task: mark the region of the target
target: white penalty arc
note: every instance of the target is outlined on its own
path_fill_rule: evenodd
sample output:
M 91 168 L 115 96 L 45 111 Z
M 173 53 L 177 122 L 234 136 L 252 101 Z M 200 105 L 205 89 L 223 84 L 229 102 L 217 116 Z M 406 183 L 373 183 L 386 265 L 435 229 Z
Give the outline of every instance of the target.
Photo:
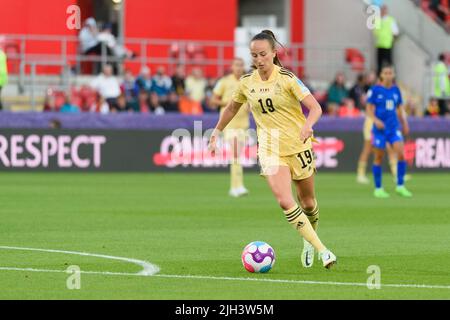
M 0 246 L 0 249 L 7 250 L 12 250 L 33 251 L 38 252 L 57 253 L 73 255 L 85 256 L 94 257 L 111 260 L 116 260 L 137 265 L 143 268 L 141 271 L 135 274 L 131 273 L 102 272 L 90 271 L 84 271 L 81 273 L 86 273 L 120 275 L 132 275 L 149 276 L 157 274 L 161 269 L 156 265 L 146 261 L 135 259 L 107 255 L 82 252 L 59 250 L 50 249 L 32 248 L 22 247 L 4 246 Z M 39 270 L 39 272 L 46 272 L 42 269 L 24 268 L 28 271 Z M 47 270 L 47 272 L 54 272 L 59 270 Z M 0 267 L 0 270 L 5 270 L 6 267 Z M 20 269 L 19 267 L 14 269 Z

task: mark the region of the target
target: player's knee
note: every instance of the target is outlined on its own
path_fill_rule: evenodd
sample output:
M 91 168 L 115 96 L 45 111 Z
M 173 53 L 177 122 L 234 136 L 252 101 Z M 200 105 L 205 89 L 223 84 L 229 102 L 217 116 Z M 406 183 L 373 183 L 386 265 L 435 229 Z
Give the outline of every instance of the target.
M 283 210 L 288 210 L 292 208 L 295 204 L 295 202 L 292 198 L 284 196 L 278 196 L 276 197 L 279 205 Z
M 379 165 L 381 165 L 383 159 L 383 155 L 378 153 L 377 152 L 374 156 L 374 164 Z
M 316 205 L 316 201 L 314 197 L 308 197 L 308 198 L 300 200 L 301 206 L 302 207 L 304 211 L 312 211 L 315 209 Z

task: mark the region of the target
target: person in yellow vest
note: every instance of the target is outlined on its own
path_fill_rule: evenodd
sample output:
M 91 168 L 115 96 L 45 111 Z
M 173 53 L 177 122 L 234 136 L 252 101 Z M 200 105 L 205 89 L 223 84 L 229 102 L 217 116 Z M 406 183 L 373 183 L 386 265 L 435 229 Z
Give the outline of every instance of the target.
M 373 32 L 375 40 L 375 44 L 377 49 L 377 73 L 379 74 L 384 64 L 385 65 L 393 65 L 392 55 L 395 37 L 399 36 L 399 29 L 395 19 L 392 16 L 388 15 L 388 9 L 386 5 L 382 5 L 380 14 L 381 18 L 376 20 L 376 24 Z
M 7 59 L 6 55 L 2 49 L 0 47 L 0 110 L 4 109 L 3 108 L 1 100 L 1 93 L 2 89 L 8 82 L 8 76 L 7 63 Z
M 441 116 L 450 113 L 450 111 L 447 105 L 450 98 L 450 87 L 449 70 L 445 62 L 445 55 L 440 53 L 439 57 L 439 61 L 435 65 L 433 69 L 433 87 L 434 89 L 433 96 L 437 99 L 439 107 L 439 113 Z
M 249 127 L 249 108 L 243 106 L 228 125 L 224 133 L 225 140 L 232 150 L 232 156 L 230 169 L 231 179 L 230 183 L 231 185 L 229 195 L 233 197 L 239 197 L 248 194 L 248 190 L 245 188 L 243 178 L 243 169 L 240 163 L 240 156 L 245 146 L 246 132 Z M 217 83 L 213 91 L 212 103 L 220 108 L 220 113 L 223 113 L 227 105 L 232 99 L 233 94 L 239 86 L 239 80 L 244 73 L 245 69 L 244 60 L 240 58 L 234 58 L 231 68 L 232 73 L 220 79 Z

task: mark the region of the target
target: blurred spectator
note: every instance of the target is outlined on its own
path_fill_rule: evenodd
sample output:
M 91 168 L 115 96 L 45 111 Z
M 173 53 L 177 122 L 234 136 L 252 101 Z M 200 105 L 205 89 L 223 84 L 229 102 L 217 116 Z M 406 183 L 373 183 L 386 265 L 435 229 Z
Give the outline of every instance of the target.
M 421 106 L 422 97 L 421 97 L 417 94 L 409 87 L 403 83 L 402 82 L 398 82 L 398 86 L 401 92 L 404 108 L 407 115 L 410 116 L 420 117 L 423 116 L 423 109 Z
M 179 107 L 180 113 L 185 114 L 192 115 L 196 115 L 203 114 L 203 110 L 200 102 L 191 99 L 185 96 L 181 96 L 179 99 Z
M 334 81 L 329 88 L 327 94 L 327 110 L 328 114 L 335 116 L 338 112 L 339 106 L 344 103 L 344 99 L 348 98 L 348 91 L 345 86 L 345 80 L 344 73 L 337 73 Z
M 425 116 L 435 117 L 439 117 L 440 115 L 440 108 L 438 102 L 439 101 L 435 98 L 430 98 L 430 99 L 429 103 L 425 112 Z
M 373 85 L 375 85 L 377 82 L 378 81 L 376 73 L 373 71 L 369 71 L 371 72 L 367 73 L 364 80 L 365 91 L 366 95 L 367 93 Z
M 101 97 L 103 97 L 111 109 L 116 103 L 117 99 L 121 93 L 120 87 L 119 83 L 117 79 L 113 74 L 112 65 L 104 65 L 103 72 L 92 81 L 91 86 L 94 89 L 99 93 Z
M 135 53 L 123 46 L 118 43 L 116 38 L 112 32 L 112 25 L 108 23 L 103 26 L 102 31 L 98 34 L 97 38 L 100 42 L 105 44 L 110 50 L 116 58 L 121 59 L 126 59 L 124 58 L 130 59 L 136 56 Z
M 449 70 L 445 62 L 445 55 L 440 53 L 438 60 L 433 69 L 433 86 L 434 90 L 433 95 L 438 101 L 439 106 L 440 110 L 440 115 L 444 115 L 450 112 L 447 106 L 448 101 L 450 98 L 450 89 Z
M 85 21 L 84 25 L 79 34 L 79 39 L 81 50 L 83 54 L 91 54 L 89 53 L 101 54 L 101 45 L 97 37 L 98 33 L 97 24 L 94 18 L 90 17 Z
M 103 114 L 107 114 L 110 112 L 110 108 L 104 97 L 102 96 L 97 92 L 97 97 L 94 101 L 92 105 L 90 107 L 90 112 L 100 113 Z
M 204 111 L 205 112 L 209 113 L 210 112 L 219 112 L 219 110 L 216 105 L 212 102 L 213 91 L 215 87 L 216 80 L 213 78 L 208 78 L 207 81 L 207 85 L 205 89 L 205 98 L 202 103 L 202 107 Z
M 365 108 L 366 97 L 365 78 L 367 77 L 363 74 L 359 74 L 356 81 L 355 85 L 350 89 L 349 96 L 353 101 L 356 108 L 360 110 L 364 110 Z
M 392 54 L 394 43 L 395 37 L 399 36 L 399 29 L 395 19 L 391 16 L 388 15 L 388 9 L 386 5 L 381 6 L 381 19 L 377 19 L 375 27 L 373 31 L 377 52 L 377 74 L 381 71 L 382 66 L 386 64 L 393 65 Z
M 165 105 L 168 99 L 168 96 L 172 88 L 172 81 L 170 77 L 165 74 L 165 69 L 163 66 L 159 66 L 156 73 L 152 78 L 152 83 L 151 90 L 157 95 L 159 103 L 163 105 Z
M 55 96 L 50 94 L 46 94 L 43 107 L 43 111 L 46 112 L 53 112 L 58 111 L 57 109 Z
M 121 86 L 121 90 L 122 92 L 125 96 L 126 100 L 128 103 L 133 101 L 136 97 L 135 90 L 135 80 L 131 71 L 132 70 L 127 69 L 125 72 L 124 76 L 124 80 Z
M 433 11 L 442 22 L 445 22 L 446 20 L 447 14 L 449 14 L 449 9 L 442 5 L 441 0 L 433 0 L 429 1 L 429 9 Z
M 61 106 L 60 111 L 62 113 L 80 113 L 80 109 L 78 106 L 71 104 L 70 99 L 66 94 L 64 104 Z
M 122 93 L 117 99 L 117 102 L 111 110 L 113 112 L 128 112 L 133 111 L 131 106 L 130 103 L 127 102 L 125 94 Z
M 339 111 L 338 113 L 339 117 L 356 117 L 360 116 L 360 110 L 355 107 L 355 104 L 353 99 L 349 98 L 345 99 L 344 98 L 344 103 L 341 107 L 340 105 Z
M 135 82 L 135 93 L 136 97 L 140 92 L 142 90 L 144 90 L 148 92 L 146 93 L 150 93 L 152 86 L 151 71 L 149 67 L 145 66 L 144 65 L 141 69 L 140 73 Z
M 94 18 L 90 17 L 91 18 L 86 19 L 84 26 L 81 30 L 79 34 L 79 40 L 81 48 L 81 54 L 87 55 L 94 54 L 100 56 L 102 55 L 102 42 L 100 42 L 98 38 L 99 34 L 96 21 Z M 105 45 L 104 48 L 106 56 L 113 56 L 113 53 L 109 47 Z M 100 69 L 101 63 L 99 62 L 94 63 L 95 68 L 94 69 L 94 73 L 98 73 Z
M 173 89 L 179 97 L 185 94 L 185 77 L 184 73 L 183 66 L 179 65 L 177 65 L 174 75 L 172 77 L 172 81 Z
M 176 92 L 175 91 L 171 91 L 168 97 L 168 100 L 166 104 L 165 109 L 168 112 L 179 112 L 179 98 Z
M 135 112 L 145 113 L 149 113 L 151 110 L 149 102 L 149 93 L 146 89 L 141 89 L 138 94 L 137 100 L 131 103 L 130 105 L 132 109 Z
M 205 90 L 207 85 L 207 81 L 206 80 L 203 76 L 202 70 L 199 68 L 194 68 L 192 71 L 191 75 L 187 77 L 186 82 L 186 92 L 189 98 L 194 101 L 201 103 L 204 100 L 205 96 Z
M 0 110 L 4 109 L 3 108 L 1 97 L 1 93 L 2 89 L 8 82 L 8 76 L 7 61 L 7 57 L 4 51 L 0 47 Z
M 150 104 L 151 112 L 156 114 L 157 115 L 161 115 L 165 114 L 165 111 L 159 100 L 159 98 L 156 92 L 152 92 L 150 95 Z

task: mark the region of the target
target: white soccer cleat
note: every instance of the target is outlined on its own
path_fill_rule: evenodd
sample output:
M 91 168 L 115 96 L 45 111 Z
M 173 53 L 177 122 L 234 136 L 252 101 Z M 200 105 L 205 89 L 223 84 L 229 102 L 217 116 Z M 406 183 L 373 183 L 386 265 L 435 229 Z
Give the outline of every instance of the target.
M 229 195 L 233 197 L 239 197 L 247 195 L 250 192 L 244 187 L 238 187 L 240 188 L 235 188 L 230 190 Z
M 244 187 L 238 187 L 240 188 L 235 188 L 230 190 L 229 195 L 232 197 L 240 197 L 248 194 L 250 192 Z
M 249 191 L 244 187 L 243 186 L 237 189 L 238 191 L 239 196 L 241 196 L 248 195 Z
M 323 266 L 328 269 L 329 269 L 338 262 L 336 256 L 329 250 L 327 249 L 323 251 L 319 256 L 323 263 Z
M 369 184 L 370 182 L 370 180 L 366 177 L 368 176 L 362 176 L 358 175 L 356 180 L 357 180 L 358 183 L 363 184 Z
M 312 267 L 314 262 L 315 249 L 314 248 L 309 242 L 304 239 L 304 241 L 303 239 L 304 244 L 301 256 L 301 260 L 303 267 L 308 268 Z

